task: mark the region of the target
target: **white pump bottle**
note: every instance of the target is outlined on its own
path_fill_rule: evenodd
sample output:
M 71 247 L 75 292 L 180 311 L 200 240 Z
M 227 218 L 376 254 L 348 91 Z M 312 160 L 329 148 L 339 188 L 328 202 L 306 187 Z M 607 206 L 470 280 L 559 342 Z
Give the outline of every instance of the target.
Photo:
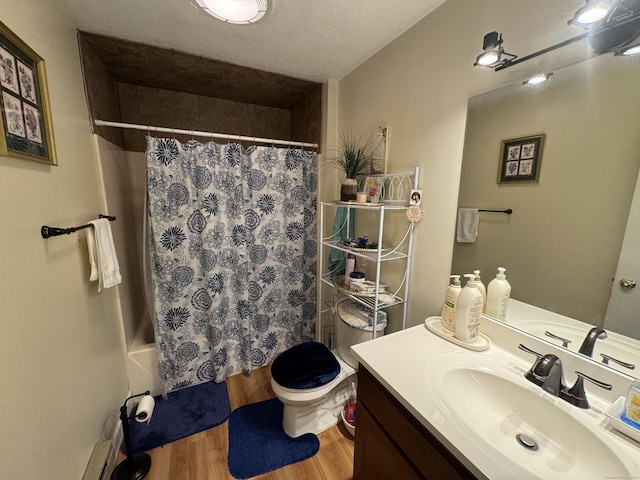
M 482 283 L 480 275 L 480 270 L 474 270 L 475 280 L 476 286 L 479 290 L 481 293 L 483 297 L 483 302 L 482 313 L 485 313 L 486 309 L 486 289 L 484 284 Z
M 498 273 L 494 279 L 488 284 L 487 296 L 486 315 L 487 315 L 502 321 L 506 320 L 506 314 L 508 301 L 510 297 L 511 287 L 506 279 L 505 268 L 501 267 L 498 267 Z
M 454 336 L 461 341 L 470 343 L 477 340 L 482 309 L 482 295 L 475 282 L 475 275 L 471 274 L 464 274 L 468 279 L 466 284 L 460 293 L 456 306 L 455 325 L 455 331 Z
M 458 297 L 462 289 L 460 282 L 460 275 L 451 275 L 450 284 L 446 291 L 442 309 L 441 320 L 443 327 L 452 332 L 454 331 L 456 305 Z

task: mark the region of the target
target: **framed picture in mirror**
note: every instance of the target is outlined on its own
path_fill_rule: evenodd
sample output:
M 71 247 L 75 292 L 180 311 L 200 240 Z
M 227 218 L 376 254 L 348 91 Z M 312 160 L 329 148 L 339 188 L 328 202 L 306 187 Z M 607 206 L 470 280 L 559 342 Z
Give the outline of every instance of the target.
M 498 183 L 527 182 L 538 182 L 545 134 L 540 134 L 531 136 L 512 139 L 502 141 L 500 160 L 500 165 L 498 175 Z
M 0 155 L 38 161 L 52 165 L 57 165 L 49 106 L 44 60 L 5 25 L 0 21 Z

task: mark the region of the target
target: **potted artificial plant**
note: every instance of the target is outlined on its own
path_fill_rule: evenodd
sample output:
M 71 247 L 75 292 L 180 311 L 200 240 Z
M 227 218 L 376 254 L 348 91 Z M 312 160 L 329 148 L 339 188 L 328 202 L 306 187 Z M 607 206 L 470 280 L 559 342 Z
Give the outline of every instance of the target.
M 341 145 L 337 152 L 329 161 L 330 165 L 340 170 L 344 177 L 341 186 L 341 201 L 346 201 L 355 200 L 358 187 L 356 177 L 369 172 L 371 163 L 373 156 L 373 148 L 369 141 L 364 141 L 356 134 L 351 133 L 341 135 Z

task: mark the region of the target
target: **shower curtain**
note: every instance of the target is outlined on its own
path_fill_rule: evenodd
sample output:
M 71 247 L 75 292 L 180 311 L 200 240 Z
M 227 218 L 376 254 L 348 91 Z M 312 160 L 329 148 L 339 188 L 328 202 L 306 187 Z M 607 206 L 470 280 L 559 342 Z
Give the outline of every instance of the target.
M 147 154 L 149 235 L 155 315 L 156 346 L 160 378 L 167 392 L 208 381 L 222 382 L 229 375 L 269 364 L 282 351 L 301 342 L 314 339 L 316 307 L 317 171 L 316 154 L 302 150 L 255 146 L 246 149 L 237 144 L 200 143 L 193 140 L 183 144 L 174 139 L 147 137 Z

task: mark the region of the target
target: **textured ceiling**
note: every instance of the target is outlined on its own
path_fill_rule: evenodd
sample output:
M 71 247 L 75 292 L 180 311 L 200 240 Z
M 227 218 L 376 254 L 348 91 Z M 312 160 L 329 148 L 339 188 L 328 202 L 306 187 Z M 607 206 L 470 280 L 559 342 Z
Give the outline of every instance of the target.
M 273 8 L 263 20 L 253 25 L 233 25 L 224 23 L 205 13 L 190 0 L 54 0 L 68 15 L 79 30 L 185 52 L 209 58 L 316 82 L 323 82 L 329 79 L 340 79 L 369 57 L 423 18 L 445 0 L 403 0 L 399 2 L 376 0 L 273 0 Z

